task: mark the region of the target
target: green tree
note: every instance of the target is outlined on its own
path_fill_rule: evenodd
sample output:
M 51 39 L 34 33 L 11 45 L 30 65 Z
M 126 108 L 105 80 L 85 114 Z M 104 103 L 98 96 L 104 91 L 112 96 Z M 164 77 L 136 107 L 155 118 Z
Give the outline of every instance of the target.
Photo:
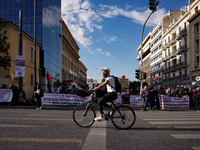
M 6 71 L 7 69 L 7 67 L 11 67 L 11 59 L 8 53 L 9 47 L 10 49 L 10 45 L 11 44 L 7 43 L 7 31 L 4 27 L 6 26 L 6 22 L 5 18 L 4 21 L 1 17 L 0 20 L 0 67 L 3 67 Z

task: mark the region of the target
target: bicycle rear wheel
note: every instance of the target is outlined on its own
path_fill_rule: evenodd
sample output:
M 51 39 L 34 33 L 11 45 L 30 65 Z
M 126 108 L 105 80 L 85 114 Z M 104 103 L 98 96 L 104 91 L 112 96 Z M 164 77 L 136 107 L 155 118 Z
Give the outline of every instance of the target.
M 131 108 L 127 106 L 117 106 L 115 110 L 113 112 L 111 118 L 111 122 L 112 120 L 113 125 L 119 129 L 127 129 L 132 127 L 136 120 L 136 116 L 135 113 L 132 108 Z
M 94 122 L 94 118 L 96 117 L 96 114 L 94 110 L 90 105 L 89 103 L 87 103 L 79 105 L 74 109 L 73 114 L 73 119 L 76 124 L 81 127 L 87 127 L 91 126 Z

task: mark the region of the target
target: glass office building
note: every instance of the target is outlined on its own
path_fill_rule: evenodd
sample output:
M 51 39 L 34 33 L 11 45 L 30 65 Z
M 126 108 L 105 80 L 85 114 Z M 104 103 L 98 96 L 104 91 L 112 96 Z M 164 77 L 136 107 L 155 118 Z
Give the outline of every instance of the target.
M 44 52 L 44 68 L 49 72 L 52 77 L 56 79 L 60 79 L 61 73 L 61 41 L 60 36 L 61 30 L 61 26 L 60 22 L 61 18 L 61 0 L 36 0 L 36 39 L 42 44 L 42 48 Z M 34 0 L 0 0 L 0 17 L 6 19 L 8 20 L 6 21 L 11 21 L 18 25 L 19 25 L 19 10 L 22 10 L 23 16 L 23 30 L 29 34 L 33 37 L 34 37 Z

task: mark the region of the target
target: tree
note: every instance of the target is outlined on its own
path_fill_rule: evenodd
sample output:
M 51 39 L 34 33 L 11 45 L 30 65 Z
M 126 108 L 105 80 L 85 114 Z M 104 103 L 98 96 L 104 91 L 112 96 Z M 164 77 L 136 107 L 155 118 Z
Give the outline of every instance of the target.
M 10 49 L 10 45 L 11 44 L 7 43 L 7 30 L 4 29 L 4 27 L 6 26 L 6 22 L 5 18 L 4 21 L 1 17 L 0 19 L 0 67 L 3 67 L 6 71 L 7 69 L 7 67 L 11 67 L 11 59 L 8 53 L 9 47 Z

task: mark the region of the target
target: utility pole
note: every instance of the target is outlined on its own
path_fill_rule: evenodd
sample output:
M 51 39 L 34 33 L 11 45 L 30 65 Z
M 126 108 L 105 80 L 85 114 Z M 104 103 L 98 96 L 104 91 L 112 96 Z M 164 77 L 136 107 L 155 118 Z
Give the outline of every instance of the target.
M 22 27 L 22 10 L 19 10 L 19 55 L 22 55 L 22 43 L 23 45 L 22 40 L 22 36 L 23 32 Z M 19 80 L 18 84 L 19 88 L 19 101 L 22 101 L 23 97 L 23 77 L 20 77 L 19 75 Z
M 144 54 L 142 52 L 143 48 L 143 44 L 142 46 L 143 42 L 143 34 L 145 26 L 151 15 L 157 10 L 157 5 L 159 4 L 159 0 L 156 4 L 156 0 L 149 0 L 149 5 L 150 5 L 149 9 L 152 10 L 152 11 L 146 20 L 143 26 L 141 38 L 141 72 L 140 70 L 141 75 L 140 86 L 140 95 L 142 95 L 143 80 L 143 60 L 142 59 L 143 59 L 142 55 Z
M 36 57 L 36 53 L 37 55 L 36 50 L 36 0 L 34 0 L 34 53 L 35 51 L 34 56 L 34 73 L 35 83 L 34 83 L 36 87 L 37 79 L 36 74 L 37 70 L 36 66 L 37 68 Z

